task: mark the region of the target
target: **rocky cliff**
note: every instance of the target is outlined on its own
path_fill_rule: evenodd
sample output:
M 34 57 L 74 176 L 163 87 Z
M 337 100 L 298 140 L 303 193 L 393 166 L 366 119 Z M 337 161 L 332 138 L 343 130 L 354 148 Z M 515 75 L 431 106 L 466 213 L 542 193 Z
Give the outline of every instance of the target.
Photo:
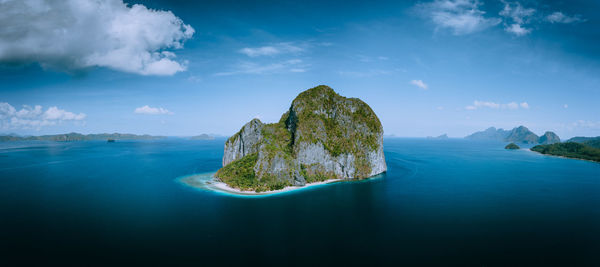
M 294 99 L 289 109 L 277 123 L 265 124 L 256 118 L 245 125 L 240 131 L 226 141 L 223 159 L 223 168 L 218 171 L 215 177 L 231 186 L 246 190 L 262 191 L 279 189 L 289 185 L 303 185 L 307 183 L 332 179 L 362 179 L 387 171 L 383 149 L 383 128 L 378 118 L 369 106 L 359 99 L 340 96 L 329 87 L 321 85 L 303 92 Z

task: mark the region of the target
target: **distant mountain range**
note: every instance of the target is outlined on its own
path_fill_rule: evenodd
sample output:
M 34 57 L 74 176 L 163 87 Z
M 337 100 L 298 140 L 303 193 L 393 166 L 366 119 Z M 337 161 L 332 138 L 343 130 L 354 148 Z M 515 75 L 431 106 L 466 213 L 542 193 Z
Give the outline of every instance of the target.
M 506 142 L 522 143 L 531 144 L 551 144 L 560 142 L 560 138 L 554 133 L 550 131 L 545 132 L 541 137 L 530 131 L 527 127 L 523 126 L 519 126 L 514 128 L 511 130 L 498 129 L 491 127 L 483 131 L 477 132 L 465 137 L 466 139 L 473 140 L 492 140 Z
M 110 134 L 106 133 L 98 134 L 88 134 L 86 135 L 78 133 L 69 133 L 65 134 L 48 135 L 36 136 L 29 136 L 7 135 L 0 135 L 0 141 L 4 142 L 9 141 L 75 141 L 107 140 L 109 139 L 116 140 L 153 140 L 167 138 L 163 136 L 139 135 L 131 134 L 114 133 Z
M 214 140 L 215 138 L 214 136 L 206 134 L 201 134 L 199 135 L 190 137 L 189 139 L 192 140 Z

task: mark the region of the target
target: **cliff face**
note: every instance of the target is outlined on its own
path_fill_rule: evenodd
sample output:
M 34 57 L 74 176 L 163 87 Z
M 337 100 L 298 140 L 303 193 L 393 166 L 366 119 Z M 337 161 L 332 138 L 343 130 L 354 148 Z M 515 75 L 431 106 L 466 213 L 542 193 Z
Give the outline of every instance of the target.
M 223 166 L 228 164 L 247 155 L 258 152 L 258 144 L 262 137 L 262 133 L 261 133 L 263 124 L 258 119 L 254 119 L 244 125 L 240 131 L 226 141 L 223 159 Z
M 248 123 L 235 135 L 226 142 L 222 169 L 217 172 L 216 177 L 229 185 L 243 189 L 257 191 L 278 189 L 288 185 L 302 185 L 306 183 L 336 178 L 343 179 L 362 179 L 381 173 L 387 169 L 383 152 L 383 129 L 378 118 L 368 105 L 359 99 L 342 97 L 326 86 L 319 86 L 303 92 L 294 99 L 289 110 L 283 115 L 278 123 L 264 124 L 255 119 Z

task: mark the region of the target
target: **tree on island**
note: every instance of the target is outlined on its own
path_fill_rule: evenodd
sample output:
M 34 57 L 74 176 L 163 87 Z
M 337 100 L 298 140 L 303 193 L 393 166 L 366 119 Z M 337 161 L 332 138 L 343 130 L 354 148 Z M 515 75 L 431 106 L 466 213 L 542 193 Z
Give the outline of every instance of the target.
M 508 144 L 506 147 L 505 145 L 505 149 L 513 150 L 516 149 L 520 149 L 520 147 L 514 143 L 512 143 Z

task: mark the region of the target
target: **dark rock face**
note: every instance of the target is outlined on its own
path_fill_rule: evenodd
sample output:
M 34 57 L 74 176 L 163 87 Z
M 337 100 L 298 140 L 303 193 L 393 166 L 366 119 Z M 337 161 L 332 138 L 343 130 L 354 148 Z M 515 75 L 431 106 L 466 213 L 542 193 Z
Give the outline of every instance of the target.
M 550 131 L 547 131 L 546 133 L 539 138 L 539 143 L 542 144 L 550 144 L 559 143 L 561 142 L 559 137 L 554 133 Z
M 532 132 L 527 128 L 523 126 L 519 126 L 519 127 L 513 129 L 508 135 L 505 139 L 505 141 L 510 142 L 518 142 L 531 144 L 535 144 L 539 142 L 539 138 L 536 134 Z
M 255 119 L 243 126 L 239 132 L 226 141 L 223 159 L 223 167 L 215 176 L 231 186 L 249 190 L 271 190 L 288 185 L 304 185 L 305 183 L 337 178 L 342 179 L 362 179 L 381 173 L 387 169 L 383 152 L 383 129 L 378 118 L 368 105 L 359 99 L 340 96 L 327 86 L 317 86 L 298 95 L 287 112 L 283 115 L 278 123 L 265 124 Z M 242 181 L 231 175 L 244 172 L 246 179 Z M 252 171 L 243 168 L 240 162 L 244 162 L 244 166 L 253 165 Z M 255 162 L 247 161 L 251 154 Z

